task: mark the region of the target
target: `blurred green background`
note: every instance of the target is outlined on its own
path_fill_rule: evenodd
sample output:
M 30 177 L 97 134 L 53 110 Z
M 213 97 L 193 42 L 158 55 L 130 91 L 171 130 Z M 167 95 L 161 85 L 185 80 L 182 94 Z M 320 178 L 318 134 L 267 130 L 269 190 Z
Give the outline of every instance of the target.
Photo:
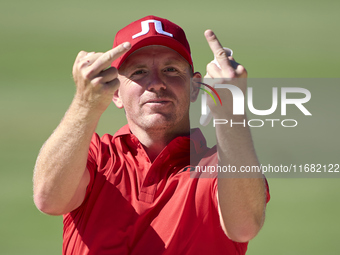
M 339 77 L 340 38 L 339 33 L 339 19 L 340 2 L 335 0 L 235 1 L 212 0 L 208 1 L 110 1 L 101 0 L 95 1 L 65 0 L 53 1 L 31 0 L 1 0 L 0 5 L 0 131 L 0 254 L 61 254 L 62 238 L 62 217 L 45 216 L 35 208 L 32 198 L 32 175 L 36 157 L 41 146 L 58 124 L 71 101 L 74 93 L 74 87 L 71 75 L 73 62 L 79 50 L 94 51 L 105 51 L 111 48 L 115 33 L 129 22 L 150 14 L 170 19 L 183 27 L 191 45 L 196 70 L 205 73 L 205 65 L 213 58 L 203 35 L 204 30 L 209 28 L 215 31 L 223 45 L 234 50 L 236 59 L 246 66 L 250 77 L 258 78 L 297 77 L 305 78 L 330 77 Z M 340 220 L 339 187 L 340 179 L 278 179 L 270 178 L 269 182 L 272 199 L 268 205 L 265 225 L 257 237 L 249 243 L 248 254 L 339 254 Z M 267 149 L 280 160 L 290 151 L 289 136 L 269 138 L 255 132 L 254 138 L 260 157 L 265 157 Z M 125 123 L 124 114 L 112 105 L 103 116 L 97 130 L 99 134 L 113 133 Z M 337 129 L 328 134 L 317 129 L 310 128 L 299 132 L 310 134 L 309 140 L 293 141 L 301 147 L 301 153 L 306 154 L 315 146 L 319 145 L 313 138 L 327 135 L 338 138 Z M 332 149 L 335 156 L 339 148 L 335 145 Z M 322 153 L 311 157 L 315 159 L 323 157 Z M 340 88 L 334 87 L 334 95 Z M 324 148 L 327 154 L 327 144 L 323 144 Z

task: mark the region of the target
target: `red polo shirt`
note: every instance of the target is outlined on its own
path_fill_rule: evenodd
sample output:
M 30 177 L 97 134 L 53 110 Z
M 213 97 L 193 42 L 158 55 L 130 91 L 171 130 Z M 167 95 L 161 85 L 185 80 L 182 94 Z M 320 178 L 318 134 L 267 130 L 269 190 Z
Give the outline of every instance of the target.
M 217 200 L 217 178 L 192 178 L 186 166 L 190 166 L 190 145 L 203 160 L 216 165 L 217 161 L 216 149 L 207 149 L 205 140 L 199 129 L 194 130 L 190 137 L 177 137 L 161 152 L 152 164 L 143 147 L 138 140 L 130 131 L 128 126 L 124 126 L 113 137 L 107 134 L 100 138 L 97 134 L 93 136 L 90 147 L 87 167 L 90 173 L 91 178 L 84 201 L 80 207 L 64 216 L 63 254 L 94 254 L 98 255 L 117 254 L 245 254 L 247 247 L 247 243 L 237 243 L 230 240 L 224 233 L 220 225 Z

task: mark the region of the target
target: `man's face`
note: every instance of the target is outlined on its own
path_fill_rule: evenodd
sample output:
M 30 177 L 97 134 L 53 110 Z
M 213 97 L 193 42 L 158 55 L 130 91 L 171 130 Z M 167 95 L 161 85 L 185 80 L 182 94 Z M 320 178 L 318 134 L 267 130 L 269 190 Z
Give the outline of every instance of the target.
M 199 90 L 190 87 L 190 80 L 192 76 L 191 68 L 188 63 L 181 55 L 169 48 L 161 46 L 150 46 L 139 49 L 128 57 L 120 68 L 119 73 L 120 86 L 118 92 L 115 96 L 114 101 L 119 108 L 124 107 L 129 125 L 136 125 L 143 129 L 148 131 L 164 129 L 181 130 L 185 132 L 189 130 L 189 109 L 190 101 L 195 101 Z

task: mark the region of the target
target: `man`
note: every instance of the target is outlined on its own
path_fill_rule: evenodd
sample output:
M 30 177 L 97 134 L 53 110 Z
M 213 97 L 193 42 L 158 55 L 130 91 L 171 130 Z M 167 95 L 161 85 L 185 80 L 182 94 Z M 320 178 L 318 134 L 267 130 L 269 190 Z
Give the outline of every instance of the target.
M 40 211 L 53 215 L 64 215 L 63 254 L 245 254 L 248 241 L 256 235 L 263 225 L 265 205 L 269 198 L 266 183 L 260 174 L 257 178 L 215 178 L 193 178 L 187 170 L 190 163 L 190 146 L 194 149 L 197 165 L 215 164 L 240 166 L 245 165 L 258 165 L 249 130 L 243 127 L 228 129 L 216 127 L 218 145 L 212 149 L 206 147 L 204 138 L 199 130 L 194 130 L 190 136 L 189 106 L 198 96 L 199 88 L 190 84 L 192 78 L 201 78 L 200 73 L 194 72 L 189 45 L 182 29 L 168 20 L 153 16 L 147 16 L 128 25 L 117 33 L 113 49 L 105 53 L 79 52 L 74 64 L 73 74 L 76 85 L 76 93 L 73 101 L 60 124 L 44 145 L 37 160 L 34 177 L 34 200 Z M 213 32 L 207 29 L 205 36 L 220 66 L 210 62 L 207 67 L 207 78 L 229 78 L 245 92 L 246 84 L 235 78 L 246 78 L 246 72 L 242 65 L 235 65 L 234 59 L 226 54 Z M 110 103 L 112 99 L 118 108 L 124 108 L 128 123 L 113 136 L 107 134 L 100 138 L 94 132 L 101 115 Z M 231 106 L 218 107 L 209 104 L 214 118 L 226 118 L 231 116 Z M 227 102 L 231 95 L 221 93 L 221 98 Z

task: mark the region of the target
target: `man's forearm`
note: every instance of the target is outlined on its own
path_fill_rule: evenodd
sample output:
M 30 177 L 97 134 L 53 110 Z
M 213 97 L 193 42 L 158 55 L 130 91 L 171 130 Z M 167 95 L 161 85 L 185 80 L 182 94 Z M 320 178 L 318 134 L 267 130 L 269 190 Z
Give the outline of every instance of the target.
M 220 209 L 220 213 L 223 219 L 222 223 L 228 236 L 235 241 L 243 242 L 248 241 L 254 237 L 261 228 L 264 220 L 265 204 L 266 200 L 265 183 L 261 173 L 240 173 L 241 167 L 252 166 L 257 166 L 259 165 L 252 142 L 250 131 L 248 127 L 236 127 L 226 128 L 225 125 L 218 125 L 216 128 L 218 147 L 219 164 L 235 166 L 237 172 L 229 174 L 220 172 L 218 182 L 218 196 Z
M 255 152 L 249 128 L 238 125 L 226 129 L 225 125 L 216 125 L 216 130 L 219 164 L 226 166 L 234 166 L 236 173 L 227 174 L 223 173 L 219 173 L 218 184 L 218 191 L 219 211 L 221 219 L 221 224 L 229 238 L 235 241 L 242 242 L 248 241 L 256 235 L 262 226 L 264 219 L 266 197 L 265 188 L 265 183 L 261 173 L 241 173 L 241 167 L 252 166 L 257 166 L 259 165 Z M 227 83 L 236 86 L 245 96 L 247 85 L 246 81 L 247 75 L 247 71 L 243 66 L 237 63 L 233 57 L 225 51 L 216 36 L 211 30 L 206 30 L 205 36 L 210 47 L 217 61 L 208 63 L 206 78 L 217 79 L 212 84 L 221 83 Z M 247 116 L 233 115 L 233 96 L 228 89 L 218 90 L 221 100 L 221 106 L 215 106 L 211 101 L 209 106 L 215 119 L 232 119 L 236 122 L 242 122 Z
M 42 149 L 36 163 L 34 177 L 34 200 L 37 206 L 40 210 L 49 214 L 61 214 L 69 212 L 79 206 L 83 200 L 86 192 L 86 188 L 90 180 L 89 174 L 86 170 L 87 156 L 91 139 L 101 115 L 107 108 L 111 102 L 113 97 L 119 86 L 118 71 L 116 68 L 110 66 L 112 62 L 130 49 L 130 43 L 124 43 L 104 53 L 87 52 L 83 51 L 79 52 L 77 57 L 73 66 L 73 76 L 76 86 L 76 94 L 72 103 L 69 109 L 58 127 L 45 144 Z
M 75 199 L 79 201 L 72 201 L 75 194 L 84 175 L 86 169 L 87 157 L 91 138 L 98 122 L 100 116 L 92 114 L 89 109 L 83 106 L 75 99 L 66 113 L 63 119 L 57 128 L 44 145 L 41 150 L 36 163 L 34 177 L 34 200 L 38 208 L 44 212 L 51 214 L 63 214 L 66 210 L 75 206 L 69 203 L 78 203 L 81 198 Z M 85 194 L 86 186 L 83 182 L 83 187 L 79 187 L 84 190 L 78 193 Z

